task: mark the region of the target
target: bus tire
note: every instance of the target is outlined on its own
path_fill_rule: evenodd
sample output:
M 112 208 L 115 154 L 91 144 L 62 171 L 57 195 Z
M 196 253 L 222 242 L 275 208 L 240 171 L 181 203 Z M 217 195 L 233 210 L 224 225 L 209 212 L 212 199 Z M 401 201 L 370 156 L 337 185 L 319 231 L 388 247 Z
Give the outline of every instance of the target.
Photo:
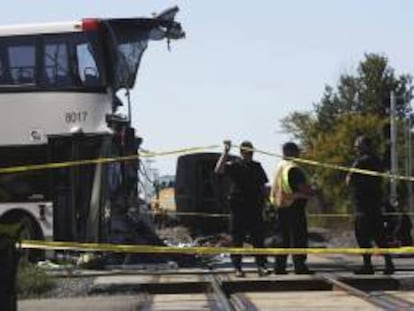
M 36 225 L 31 218 L 27 216 L 24 216 L 20 218 L 19 222 L 21 226 L 21 232 L 20 230 L 19 240 L 35 240 L 39 239 L 39 237 L 36 229 Z M 42 258 L 43 252 L 37 249 L 21 249 L 21 259 L 31 262 L 36 262 Z
M 22 213 L 10 213 L 0 220 L 0 223 L 7 224 L 18 224 L 21 226 L 18 238 L 18 241 L 25 240 L 36 240 L 43 239 L 40 228 L 36 222 L 29 215 Z M 35 262 L 43 258 L 44 256 L 44 252 L 40 250 L 36 249 L 20 249 L 20 259 L 24 261 Z

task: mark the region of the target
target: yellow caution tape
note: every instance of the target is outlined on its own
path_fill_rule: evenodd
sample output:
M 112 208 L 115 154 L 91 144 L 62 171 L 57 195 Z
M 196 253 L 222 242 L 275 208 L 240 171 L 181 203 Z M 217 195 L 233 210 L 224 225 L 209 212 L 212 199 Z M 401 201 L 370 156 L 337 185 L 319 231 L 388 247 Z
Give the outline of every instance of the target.
M 62 168 L 94 164 L 119 162 L 124 161 L 136 160 L 140 158 L 146 158 L 179 154 L 198 152 L 206 150 L 218 148 L 220 145 L 209 145 L 211 146 L 185 148 L 162 152 L 155 152 L 141 151 L 137 154 L 122 157 L 102 158 L 83 160 L 62 162 L 39 164 L 19 166 L 0 168 L 0 174 L 24 172 L 38 170 Z M 316 166 L 348 172 L 352 172 L 374 176 L 378 176 L 391 179 L 414 181 L 414 177 L 387 173 L 384 173 L 362 169 L 352 168 L 334 164 L 324 163 L 317 161 L 300 158 L 290 158 L 296 162 Z M 274 157 L 282 158 L 282 155 L 253 148 L 240 147 L 243 149 Z
M 189 216 L 204 217 L 221 218 L 225 218 L 230 217 L 230 214 L 226 213 L 213 213 L 193 212 L 181 212 L 162 210 L 154 210 L 149 212 L 154 215 L 162 215 L 181 216 Z
M 363 169 L 353 168 L 340 165 L 334 164 L 325 163 L 313 160 L 306 159 L 293 157 L 287 158 L 296 162 L 309 165 L 322 167 L 346 172 L 358 173 L 373 176 L 377 176 L 386 178 L 391 179 L 411 181 L 414 181 L 414 176 L 409 176 L 387 173 L 385 173 Z M 282 155 L 253 148 L 239 147 L 243 149 L 274 157 L 283 158 Z
M 206 150 L 218 148 L 220 145 L 209 145 L 211 146 L 197 147 L 183 148 L 170 151 L 160 152 L 155 152 L 141 151 L 137 154 L 122 157 L 104 158 L 91 159 L 83 160 L 62 162 L 39 164 L 19 166 L 0 168 L 0 174 L 23 172 L 37 170 L 52 169 L 103 163 L 109 163 L 134 160 L 141 158 L 146 158 L 189 153 L 198 152 Z M 374 176 L 378 176 L 391 179 L 414 181 L 414 177 L 387 173 L 384 173 L 362 169 L 352 168 L 334 164 L 324 163 L 317 161 L 300 158 L 290 158 L 299 163 L 300 163 L 332 169 L 348 172 L 352 172 Z M 274 157 L 282 158 L 282 156 L 278 154 L 261 150 L 255 148 L 251 149 L 251 148 L 242 147 L 240 148 Z
M 179 154 L 185 154 L 187 153 L 198 152 L 213 149 L 220 147 L 219 145 L 210 145 L 208 146 L 203 146 L 184 148 L 178 149 L 170 151 L 159 152 L 139 151 L 139 155 L 135 157 L 152 157 L 163 156 Z
M 155 215 L 161 215 L 184 216 L 206 217 L 219 218 L 227 218 L 232 215 L 228 213 L 215 213 L 193 212 L 182 212 L 166 210 L 152 210 L 148 213 Z M 307 217 L 330 218 L 348 218 L 356 216 L 350 213 L 307 213 L 306 215 Z M 390 212 L 388 213 L 382 213 L 381 216 L 400 216 L 405 215 L 410 216 L 414 216 L 414 213 L 406 212 L 403 213 L 399 212 Z
M 190 212 L 185 212 L 165 211 L 151 211 L 150 213 L 154 215 L 161 215 L 182 216 L 187 216 L 204 217 L 209 218 L 207 217 L 216 218 L 228 218 L 232 215 L 231 214 L 225 213 L 212 213 Z M 333 213 L 331 214 L 307 214 L 307 217 L 335 217 L 342 218 L 340 217 L 348 218 L 354 216 L 351 214 L 338 214 Z
M 218 145 L 209 145 L 211 146 L 184 148 L 171 151 L 161 152 L 151 152 L 141 151 L 137 154 L 127 156 L 108 158 L 102 158 L 82 160 L 62 162 L 39 164 L 19 166 L 0 168 L 0 174 L 24 172 L 38 170 L 53 169 L 94 164 L 109 163 L 136 160 L 142 157 L 143 158 L 172 155 L 177 154 L 183 154 L 193 152 L 199 152 L 205 150 L 213 149 L 218 147 Z
M 24 240 L 18 245 L 22 248 L 29 249 L 58 250 L 83 251 L 109 252 L 128 253 L 133 253 L 184 254 L 207 255 L 216 255 L 226 253 L 230 254 L 251 255 L 270 255 L 293 254 L 346 254 L 350 255 L 371 254 L 414 254 L 414 247 L 384 248 L 368 248 L 364 249 L 358 248 L 246 248 L 224 247 L 180 247 L 141 245 L 100 244 L 96 243 L 85 243 L 69 242 L 47 241 Z

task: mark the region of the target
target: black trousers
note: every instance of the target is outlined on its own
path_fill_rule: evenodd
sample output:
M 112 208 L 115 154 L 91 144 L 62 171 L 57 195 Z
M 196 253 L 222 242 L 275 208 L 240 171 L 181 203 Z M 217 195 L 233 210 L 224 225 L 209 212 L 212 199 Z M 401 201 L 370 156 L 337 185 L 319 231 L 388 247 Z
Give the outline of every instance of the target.
M 357 214 L 355 217 L 355 235 L 359 248 L 371 248 L 373 241 L 380 248 L 387 248 L 385 232 L 384 221 L 383 216 L 379 213 L 375 213 L 373 214 Z M 371 255 L 363 254 L 364 264 L 369 265 L 371 264 Z M 384 255 L 386 265 L 392 264 L 392 260 L 390 255 Z
M 247 238 L 249 235 L 251 244 L 256 248 L 262 248 L 264 243 L 264 234 L 263 221 L 260 207 L 253 213 L 233 212 L 231 216 L 230 225 L 231 228 L 232 244 L 235 247 L 243 247 L 243 242 L 247 241 Z M 231 255 L 231 259 L 233 264 L 236 269 L 240 269 L 242 262 L 242 255 Z M 259 255 L 255 257 L 257 265 L 261 266 L 265 264 L 266 261 L 264 255 Z
M 308 236 L 307 223 L 305 211 L 305 206 L 302 204 L 298 205 L 294 205 L 277 209 L 278 218 L 278 222 L 282 239 L 280 247 L 285 248 L 306 248 L 308 245 Z M 275 269 L 286 270 L 287 259 L 288 255 L 277 255 L 275 258 Z M 305 265 L 306 258 L 306 254 L 299 254 L 297 255 L 292 255 L 295 269 L 299 269 Z

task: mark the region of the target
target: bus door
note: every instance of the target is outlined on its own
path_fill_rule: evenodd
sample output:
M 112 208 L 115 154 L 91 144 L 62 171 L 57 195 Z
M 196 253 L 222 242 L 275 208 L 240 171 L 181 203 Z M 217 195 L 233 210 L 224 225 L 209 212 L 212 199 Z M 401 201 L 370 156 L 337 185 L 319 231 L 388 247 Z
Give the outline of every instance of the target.
M 54 193 L 53 197 L 55 206 L 54 219 L 54 224 L 55 240 L 70 240 L 90 242 L 98 242 L 105 238 L 102 226 L 104 214 L 103 210 L 108 200 L 106 188 L 107 184 L 107 168 L 103 163 L 97 164 L 75 165 L 63 168 L 53 169 L 51 176 L 50 183 Z M 112 142 L 112 135 L 75 135 L 73 136 L 53 136 L 49 137 L 49 160 L 53 163 L 57 162 L 78 161 L 95 159 L 106 157 L 110 150 Z

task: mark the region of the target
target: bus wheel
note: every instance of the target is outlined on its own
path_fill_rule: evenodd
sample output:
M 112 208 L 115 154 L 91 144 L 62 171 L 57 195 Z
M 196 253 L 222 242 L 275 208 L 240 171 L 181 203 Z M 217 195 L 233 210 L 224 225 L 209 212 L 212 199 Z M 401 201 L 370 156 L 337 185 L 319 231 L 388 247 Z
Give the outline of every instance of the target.
M 38 235 L 37 234 L 35 225 L 32 220 L 28 217 L 24 216 L 20 218 L 19 222 L 21 226 L 20 234 L 19 236 L 19 240 L 34 240 L 38 239 Z M 21 249 L 21 260 L 25 261 L 34 262 L 39 261 L 42 257 L 42 252 L 41 250 L 33 249 Z

